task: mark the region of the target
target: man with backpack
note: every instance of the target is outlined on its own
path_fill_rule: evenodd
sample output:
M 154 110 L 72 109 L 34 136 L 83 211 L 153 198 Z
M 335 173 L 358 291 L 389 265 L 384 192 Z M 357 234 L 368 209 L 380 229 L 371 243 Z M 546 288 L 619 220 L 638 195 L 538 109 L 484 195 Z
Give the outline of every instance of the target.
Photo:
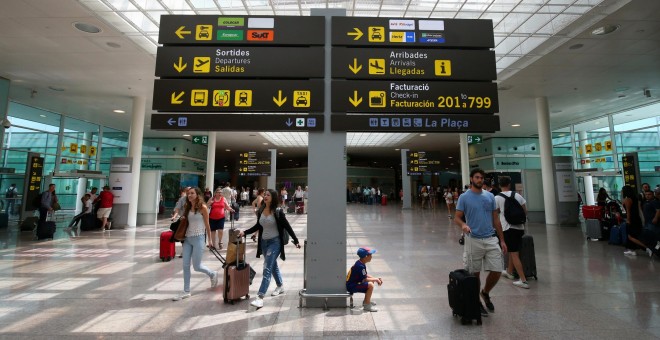
M 16 198 L 18 193 L 16 188 L 16 184 L 12 183 L 5 193 L 6 202 L 6 210 L 7 214 L 14 214 L 14 207 Z
M 496 203 L 499 213 L 499 218 L 502 226 L 504 237 L 509 253 L 507 268 L 501 275 L 509 279 L 514 279 L 513 272 L 514 267 L 519 276 L 519 280 L 513 282 L 514 286 L 526 289 L 530 289 L 527 281 L 519 255 L 522 243 L 522 238 L 524 234 L 524 225 L 527 215 L 526 200 L 520 195 L 510 190 L 511 182 L 511 178 L 507 176 L 503 176 L 498 178 L 502 189 L 502 192 L 495 196 Z

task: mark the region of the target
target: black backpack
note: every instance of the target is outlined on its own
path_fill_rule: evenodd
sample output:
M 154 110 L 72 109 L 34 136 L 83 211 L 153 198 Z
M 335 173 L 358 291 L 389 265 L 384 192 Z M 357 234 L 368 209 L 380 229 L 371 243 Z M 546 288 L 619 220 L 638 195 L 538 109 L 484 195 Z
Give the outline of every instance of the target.
M 515 198 L 515 193 L 513 190 L 510 197 L 500 193 L 497 195 L 505 198 L 504 211 L 504 216 L 506 221 L 511 225 L 520 225 L 525 223 L 527 219 L 525 212 L 522 206 Z

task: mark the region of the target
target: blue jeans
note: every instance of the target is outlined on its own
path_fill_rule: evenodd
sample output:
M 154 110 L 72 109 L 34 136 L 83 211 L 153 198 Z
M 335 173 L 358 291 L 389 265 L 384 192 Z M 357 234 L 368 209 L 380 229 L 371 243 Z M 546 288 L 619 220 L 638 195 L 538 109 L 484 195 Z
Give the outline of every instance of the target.
M 191 260 L 195 271 L 204 273 L 210 277 L 214 276 L 214 272 L 200 262 L 205 248 L 206 235 L 198 235 L 200 236 L 186 237 L 183 246 L 183 261 L 184 283 L 184 292 L 190 292 L 190 280 L 191 272 L 190 268 Z
M 282 277 L 279 268 L 277 264 L 277 260 L 280 254 L 280 242 L 279 237 L 267 240 L 262 240 L 262 253 L 264 256 L 264 262 L 262 282 L 258 293 L 259 297 L 264 297 L 270 284 L 271 276 L 274 277 L 277 286 L 283 286 Z

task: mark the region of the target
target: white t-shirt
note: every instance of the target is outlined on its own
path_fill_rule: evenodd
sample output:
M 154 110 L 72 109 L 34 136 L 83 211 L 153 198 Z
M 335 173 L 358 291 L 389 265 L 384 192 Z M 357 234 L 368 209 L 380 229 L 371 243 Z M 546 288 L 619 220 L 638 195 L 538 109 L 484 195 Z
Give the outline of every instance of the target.
M 505 198 L 495 194 L 496 205 L 500 212 L 499 216 L 503 231 L 508 230 L 509 228 L 521 230 L 524 230 L 524 224 L 518 225 L 510 225 L 506 220 L 504 214 Z M 516 193 L 514 197 L 521 205 L 525 205 L 526 201 L 520 194 Z M 505 191 L 501 193 L 510 197 L 511 195 L 511 191 Z

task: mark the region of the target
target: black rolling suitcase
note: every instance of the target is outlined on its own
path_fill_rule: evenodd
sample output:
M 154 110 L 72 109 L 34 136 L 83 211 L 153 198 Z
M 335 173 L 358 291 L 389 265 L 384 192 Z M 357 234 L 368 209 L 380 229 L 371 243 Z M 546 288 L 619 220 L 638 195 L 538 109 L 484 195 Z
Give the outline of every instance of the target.
M 449 273 L 449 282 L 447 286 L 449 303 L 453 316 L 460 316 L 462 325 L 471 324 L 474 319 L 478 325 L 482 325 L 482 318 L 480 308 L 479 292 L 480 286 L 479 279 L 474 275 L 465 269 L 457 269 Z M 470 258 L 469 254 L 472 249 L 467 249 L 468 255 L 468 259 Z M 468 239 L 465 243 L 469 243 Z
M 453 316 L 461 316 L 461 324 L 465 325 L 469 324 L 475 319 L 478 325 L 482 325 L 479 296 L 479 281 L 476 276 L 463 269 L 458 269 L 449 273 L 449 282 L 447 286 L 449 304 L 452 310 Z
M 36 236 L 38 240 L 51 239 L 55 238 L 54 237 L 54 233 L 56 232 L 56 223 L 53 221 L 45 221 L 45 222 L 37 224 L 36 232 Z
M 533 278 L 538 281 L 536 264 L 535 258 L 535 254 L 534 241 L 532 235 L 525 234 L 522 238 L 522 242 L 519 256 L 521 261 L 524 273 L 526 278 L 535 277 Z

